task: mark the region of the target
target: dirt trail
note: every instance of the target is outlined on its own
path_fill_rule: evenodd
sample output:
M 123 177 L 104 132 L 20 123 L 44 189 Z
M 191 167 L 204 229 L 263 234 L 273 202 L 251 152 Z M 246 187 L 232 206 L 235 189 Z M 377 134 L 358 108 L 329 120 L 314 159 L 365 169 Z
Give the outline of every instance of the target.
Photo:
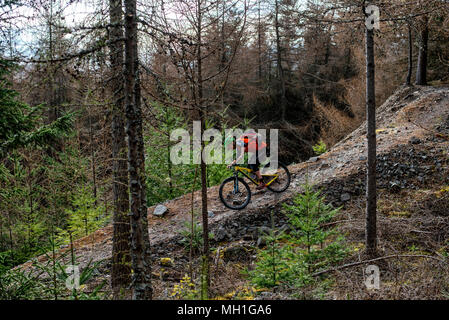
M 239 220 L 248 218 L 274 207 L 279 203 L 291 199 L 293 195 L 301 191 L 301 186 L 305 181 L 307 173 L 311 183 L 317 186 L 323 186 L 336 180 L 344 181 L 346 177 L 362 172 L 365 168 L 366 152 L 365 123 L 320 157 L 312 158 L 305 162 L 290 166 L 292 181 L 290 188 L 279 196 L 269 191 L 253 195 L 251 202 L 245 210 L 235 211 L 226 209 L 218 198 L 218 186 L 208 188 L 208 210 L 212 211 L 214 215 L 209 221 L 211 229 L 218 233 L 228 232 L 219 229 L 225 225 L 239 224 Z M 377 125 L 378 156 L 390 152 L 399 146 L 409 144 L 412 139 L 421 139 L 434 136 L 432 132 L 425 129 L 433 130 L 442 123 L 449 120 L 449 88 L 421 87 L 401 88 L 382 105 L 378 108 Z M 170 249 L 176 247 L 180 238 L 179 231 L 184 225 L 185 221 L 190 221 L 191 194 L 187 194 L 179 198 L 163 203 L 168 207 L 168 211 L 163 218 L 157 217 L 152 214 L 154 207 L 148 208 L 149 233 L 153 253 L 157 255 L 166 254 Z M 110 225 L 74 242 L 76 252 L 81 268 L 90 259 L 96 261 L 104 259 L 110 259 L 112 248 L 112 226 Z M 200 210 L 201 206 L 200 191 L 194 194 L 194 208 Z M 444 145 L 447 153 L 448 142 L 441 138 L 434 143 Z M 340 194 L 335 195 L 337 204 L 341 204 Z M 30 267 L 31 261 L 21 266 L 25 268 Z M 37 259 L 43 261 L 46 259 L 42 256 Z M 221 234 L 222 239 L 226 239 L 226 235 Z M 349 200 L 342 196 L 343 202 Z

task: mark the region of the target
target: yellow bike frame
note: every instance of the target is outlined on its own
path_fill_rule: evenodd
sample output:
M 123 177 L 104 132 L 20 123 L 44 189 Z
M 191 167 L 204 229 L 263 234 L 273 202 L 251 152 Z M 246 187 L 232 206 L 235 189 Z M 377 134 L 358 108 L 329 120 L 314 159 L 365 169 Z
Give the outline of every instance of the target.
M 249 168 L 245 167 L 235 166 L 234 169 L 236 172 L 240 172 L 241 173 L 245 176 L 252 182 L 257 185 L 260 183 L 251 177 L 249 174 L 253 172 L 253 170 Z M 268 186 L 276 180 L 279 176 L 280 175 L 275 174 L 271 175 L 267 174 L 262 174 L 262 177 L 273 177 L 266 185 Z

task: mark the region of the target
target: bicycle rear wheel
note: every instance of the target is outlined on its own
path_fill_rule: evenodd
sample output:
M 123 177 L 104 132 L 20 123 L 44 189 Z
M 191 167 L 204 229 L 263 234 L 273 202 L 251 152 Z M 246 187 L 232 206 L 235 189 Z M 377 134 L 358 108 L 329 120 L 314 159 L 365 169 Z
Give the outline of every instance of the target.
M 251 193 L 250 188 L 246 182 L 242 178 L 238 177 L 230 177 L 222 182 L 219 189 L 219 193 L 220 199 L 227 208 L 234 210 L 240 210 L 244 208 L 249 204 L 251 197 Z
M 281 163 L 282 162 L 277 162 L 277 166 L 273 164 L 273 167 L 278 169 L 270 169 L 270 163 L 265 164 L 261 170 L 261 173 L 263 177 L 264 183 L 268 184 L 271 180 L 272 182 L 266 187 L 272 191 L 278 193 L 284 192 L 290 186 L 291 176 L 287 166 Z M 272 181 L 276 174 L 278 177 L 273 181 Z

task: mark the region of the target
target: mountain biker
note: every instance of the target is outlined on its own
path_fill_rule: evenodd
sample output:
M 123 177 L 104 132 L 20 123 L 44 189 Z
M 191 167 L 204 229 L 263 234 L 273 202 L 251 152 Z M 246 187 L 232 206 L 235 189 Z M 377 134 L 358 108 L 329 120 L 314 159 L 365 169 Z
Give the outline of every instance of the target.
M 244 148 L 244 152 L 241 152 L 240 156 L 227 166 L 229 168 L 237 163 L 243 157 L 245 153 L 252 153 L 250 160 L 248 162 L 248 168 L 252 170 L 255 174 L 259 183 L 259 185 L 255 188 L 258 190 L 263 190 L 267 185 L 263 182 L 262 177 L 260 170 L 260 151 L 265 149 L 267 145 L 261 138 L 257 133 L 244 133 L 237 139 L 233 136 L 226 139 L 225 141 L 225 145 L 229 149 L 235 150 L 237 146 Z M 267 153 L 263 153 L 264 155 Z

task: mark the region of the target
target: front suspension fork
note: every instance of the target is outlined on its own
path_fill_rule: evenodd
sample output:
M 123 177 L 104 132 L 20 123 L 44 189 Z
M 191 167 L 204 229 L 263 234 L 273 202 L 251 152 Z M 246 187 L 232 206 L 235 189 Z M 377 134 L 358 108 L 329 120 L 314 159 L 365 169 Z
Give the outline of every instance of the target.
M 234 176 L 234 194 L 237 194 L 239 192 L 238 177 L 238 173 L 235 173 Z

